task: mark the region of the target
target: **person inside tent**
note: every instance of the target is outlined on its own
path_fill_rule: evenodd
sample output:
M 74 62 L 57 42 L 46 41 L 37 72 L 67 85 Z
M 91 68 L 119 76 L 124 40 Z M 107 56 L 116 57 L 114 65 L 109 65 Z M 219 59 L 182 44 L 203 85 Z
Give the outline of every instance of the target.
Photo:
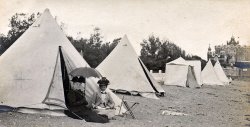
M 109 84 L 109 80 L 106 79 L 106 77 L 102 77 L 97 83 L 99 84 L 100 91 L 97 93 L 96 94 L 94 101 L 93 107 L 98 114 L 107 115 L 109 119 L 115 119 L 113 118 L 115 115 L 115 104 L 112 98 L 111 97 L 110 93 L 106 91 L 107 87 Z
M 100 115 L 98 114 L 94 111 L 91 108 L 87 107 L 88 103 L 85 97 L 85 94 L 83 88 L 80 88 L 79 84 L 85 83 L 85 78 L 83 77 L 76 78 L 74 76 L 72 79 L 72 86 L 70 90 L 68 91 L 67 96 L 67 102 L 68 100 L 67 106 L 69 110 L 72 114 L 69 115 L 75 118 L 83 119 L 88 122 L 106 123 L 109 122 L 108 117 L 109 116 L 104 115 Z
M 73 85 L 72 86 L 71 85 L 72 89 L 77 90 L 81 90 L 84 94 L 85 92 L 85 86 L 86 86 L 85 82 L 86 82 L 84 77 L 82 76 L 77 76 L 79 77 L 76 76 L 74 77 L 73 77 L 71 81 L 72 81 Z

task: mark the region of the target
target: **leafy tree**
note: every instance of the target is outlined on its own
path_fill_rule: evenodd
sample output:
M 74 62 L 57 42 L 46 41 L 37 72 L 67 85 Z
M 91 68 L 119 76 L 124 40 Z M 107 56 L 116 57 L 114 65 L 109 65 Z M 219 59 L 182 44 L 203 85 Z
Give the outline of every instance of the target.
M 161 43 L 159 38 L 154 36 L 155 35 L 151 35 L 147 40 L 145 38 L 141 44 L 142 47 L 141 52 L 141 58 L 144 63 L 147 67 L 152 69 L 155 70 L 159 68 L 155 65 L 159 65 L 157 64 L 153 64 L 157 61 L 158 57 L 158 53 L 160 49 Z
M 0 54 L 1 54 L 6 50 L 5 46 L 6 47 L 7 38 L 4 34 L 0 34 Z
M 32 25 L 37 17 L 40 16 L 40 13 L 34 14 L 34 13 L 30 15 L 23 13 L 17 13 L 11 17 L 9 25 L 10 29 L 8 32 L 7 36 L 4 36 L 3 33 L 0 37 L 0 54 L 4 53 L 23 33 Z
M 84 52 L 84 58 L 88 61 L 92 61 L 88 64 L 92 65 L 90 66 L 96 68 L 100 62 L 100 59 L 102 59 L 102 55 L 100 50 L 102 42 L 103 42 L 102 40 L 103 36 L 102 38 L 100 31 L 100 28 L 96 27 L 94 29 L 94 33 L 90 35 L 90 39 L 89 37 L 88 42 Z
M 202 64 L 202 69 L 205 65 L 206 61 L 201 59 L 199 56 L 186 55 L 186 52 L 179 47 L 173 43 L 167 40 L 162 41 L 157 37 L 152 35 L 147 38 L 149 39 L 144 39 L 141 44 L 142 47 L 141 52 L 141 58 L 145 65 L 151 70 L 165 70 L 165 64 L 170 61 L 175 59 L 181 56 L 185 59 L 196 59 L 201 60 Z M 96 27 L 93 32 L 88 39 L 84 38 L 76 39 L 70 36 L 67 37 L 74 46 L 78 52 L 83 52 L 83 56 L 85 60 L 89 63 L 91 67 L 97 67 L 110 53 L 114 49 L 121 39 L 121 38 L 114 39 L 113 42 L 103 42 L 103 38 L 100 32 L 100 28 Z M 17 13 L 11 17 L 9 25 L 10 29 L 7 35 L 0 34 L 0 55 L 11 46 L 34 22 L 37 17 L 40 16 L 40 13 L 34 14 L 34 13 L 30 15 L 22 13 Z
M 150 35 L 147 41 L 145 38 L 141 44 L 142 48 L 141 52 L 143 55 L 141 56 L 148 56 L 154 58 L 156 57 L 160 48 L 161 44 L 161 43 L 158 37 L 154 37 L 152 34 L 151 37 Z
M 142 43 L 141 44 L 142 48 L 141 51 L 141 55 L 140 57 L 149 70 L 153 70 L 156 71 L 161 70 L 165 71 L 165 64 L 170 61 L 174 60 L 181 56 L 182 57 L 185 59 L 190 60 L 203 60 L 198 56 L 193 56 L 189 54 L 187 55 L 185 54 L 187 53 L 178 46 L 168 40 L 160 40 L 159 37 L 155 37 L 154 35 L 150 35 L 148 39 L 144 39 Z M 204 64 L 205 61 L 202 61 L 202 65 L 206 66 Z
M 93 32 L 88 39 L 85 38 L 75 39 L 71 36 L 68 36 L 68 38 L 78 52 L 83 52 L 83 56 L 85 60 L 89 63 L 91 67 L 95 67 L 100 64 L 101 60 L 102 62 L 106 57 L 115 47 L 121 39 L 121 38 L 114 39 L 113 42 L 103 42 L 103 37 L 102 37 L 100 32 L 100 28 L 96 27 Z M 38 16 L 40 16 L 40 12 L 36 14 L 34 13 L 30 15 L 22 13 L 16 13 L 16 14 L 12 16 L 10 20 L 9 27 L 11 28 L 6 36 L 4 34 L 0 34 L 0 54 L 4 53 L 24 32 L 32 25 Z M 65 23 L 61 23 L 60 27 L 63 29 L 65 27 Z
M 103 39 L 100 32 L 100 28 L 96 27 L 96 29 L 95 27 L 92 34 L 91 34 L 89 39 L 85 39 L 81 38 L 80 40 L 77 40 L 72 37 L 69 36 L 68 38 L 74 46 L 78 51 L 79 52 L 83 51 L 83 57 L 90 65 L 90 66 L 94 68 L 98 66 L 109 54 L 115 47 L 117 45 L 121 38 L 114 39 L 112 43 L 108 42 L 106 42 L 104 43 L 102 39 Z

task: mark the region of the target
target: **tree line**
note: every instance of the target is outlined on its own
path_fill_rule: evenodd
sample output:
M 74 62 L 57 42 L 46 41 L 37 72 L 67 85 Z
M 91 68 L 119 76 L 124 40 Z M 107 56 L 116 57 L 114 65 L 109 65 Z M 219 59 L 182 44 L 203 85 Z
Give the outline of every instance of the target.
M 10 29 L 7 34 L 8 35 L 4 35 L 2 32 L 0 35 L 0 55 L 4 53 L 21 35 L 32 25 L 37 17 L 40 16 L 40 13 L 34 13 L 30 15 L 23 13 L 15 13 L 9 20 L 9 25 Z
M 114 39 L 112 42 L 103 42 L 103 37 L 102 37 L 100 32 L 100 28 L 96 27 L 93 32 L 88 39 L 84 38 L 76 39 L 71 36 L 68 36 L 68 38 L 73 45 L 76 49 L 76 50 L 82 54 L 84 59 L 88 62 L 90 66 L 94 68 L 98 66 L 109 54 L 116 46 L 121 39 L 121 38 Z
M 154 35 L 150 35 L 147 39 L 144 39 L 141 43 L 142 48 L 141 51 L 141 55 L 140 57 L 148 69 L 151 70 L 155 71 L 162 70 L 164 73 L 166 63 L 181 57 L 187 60 L 200 60 L 202 65 L 202 68 L 204 68 L 206 61 L 204 60 L 200 57 L 196 55 L 186 54 L 186 51 L 181 49 L 181 48 L 172 42 L 168 40 L 162 40 Z
M 155 70 L 153 71 L 161 70 L 165 71 L 165 65 L 166 63 L 175 59 L 181 56 L 185 59 L 190 60 L 201 60 L 202 64 L 202 69 L 205 65 L 206 61 L 201 59 L 199 56 L 194 56 L 188 54 L 178 46 L 172 42 L 168 40 L 160 40 L 160 38 L 153 35 L 150 35 L 147 39 L 143 39 L 141 43 L 140 43 L 142 48 L 140 53 L 140 57 L 143 62 L 149 70 Z M 83 38 L 77 39 L 71 36 L 67 36 L 70 42 L 71 42 L 78 52 L 82 54 L 83 58 L 87 61 L 90 66 L 94 68 L 98 66 L 109 54 L 115 47 L 121 39 L 121 37 L 116 38 L 111 42 L 104 42 L 103 37 L 100 32 L 100 28 L 95 27 L 92 33 L 89 38 Z M 34 22 L 40 15 L 40 13 L 27 14 L 21 13 L 17 13 L 11 17 L 9 21 L 9 25 L 10 29 L 6 35 L 0 33 L 0 55 L 4 53 Z
M 112 42 L 103 42 L 103 38 L 100 32 L 100 28 L 96 27 L 95 27 L 92 34 L 91 34 L 89 38 L 82 38 L 78 39 L 74 38 L 71 36 L 66 36 L 76 49 L 77 51 L 82 52 L 83 56 L 83 58 L 87 61 L 90 66 L 94 68 L 98 66 L 106 57 L 113 49 L 118 43 L 121 38 L 114 39 Z M 10 30 L 8 31 L 7 35 L 5 35 L 1 33 L 0 36 L 0 55 L 4 53 L 24 32 L 31 26 L 40 15 L 40 13 L 24 14 L 26 13 L 16 13 L 10 18 L 9 23 Z

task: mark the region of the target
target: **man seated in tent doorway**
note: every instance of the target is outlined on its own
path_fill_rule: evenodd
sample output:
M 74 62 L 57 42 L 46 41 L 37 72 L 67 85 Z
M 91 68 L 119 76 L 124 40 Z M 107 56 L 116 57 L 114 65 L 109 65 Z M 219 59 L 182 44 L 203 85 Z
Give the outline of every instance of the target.
M 108 84 L 109 86 L 109 80 L 105 78 L 107 77 L 103 77 L 97 82 L 99 85 L 99 92 L 97 93 L 96 94 L 94 101 L 93 107 L 98 114 L 100 114 L 107 115 L 109 119 L 113 119 L 113 118 L 115 115 L 115 104 L 112 98 L 111 97 L 110 93 L 106 91 Z
M 86 86 L 85 81 L 86 83 L 85 79 L 86 80 L 83 76 L 76 76 L 71 79 L 73 80 L 71 80 L 73 85 L 71 85 L 72 89 L 77 90 L 81 90 L 84 94 L 85 92 L 85 88 Z
M 73 82 L 70 89 L 67 93 L 67 106 L 70 112 L 71 112 L 70 116 L 75 117 L 73 118 L 83 119 L 88 122 L 106 123 L 109 122 L 108 117 L 104 115 L 100 115 L 98 114 L 94 111 L 91 108 L 87 107 L 88 103 L 85 97 L 85 90 L 82 90 L 85 88 L 82 88 L 78 85 L 86 82 L 84 77 L 73 77 L 71 81 Z M 85 83 L 84 85 L 86 85 Z

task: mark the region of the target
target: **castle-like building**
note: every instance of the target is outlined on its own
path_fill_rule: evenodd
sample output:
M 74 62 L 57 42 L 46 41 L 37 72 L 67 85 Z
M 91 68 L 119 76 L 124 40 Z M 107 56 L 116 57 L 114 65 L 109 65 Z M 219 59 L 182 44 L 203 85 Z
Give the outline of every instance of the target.
M 235 62 L 246 61 L 250 61 L 250 46 L 241 46 L 239 43 L 239 41 L 236 41 L 234 37 L 232 36 L 229 42 L 228 40 L 226 45 L 219 45 L 215 46 L 215 51 L 212 51 L 210 45 L 209 46 L 207 54 L 207 59 L 209 59 L 213 61 L 215 61 L 219 60 L 222 65 L 225 66 L 231 66 L 235 64 Z

